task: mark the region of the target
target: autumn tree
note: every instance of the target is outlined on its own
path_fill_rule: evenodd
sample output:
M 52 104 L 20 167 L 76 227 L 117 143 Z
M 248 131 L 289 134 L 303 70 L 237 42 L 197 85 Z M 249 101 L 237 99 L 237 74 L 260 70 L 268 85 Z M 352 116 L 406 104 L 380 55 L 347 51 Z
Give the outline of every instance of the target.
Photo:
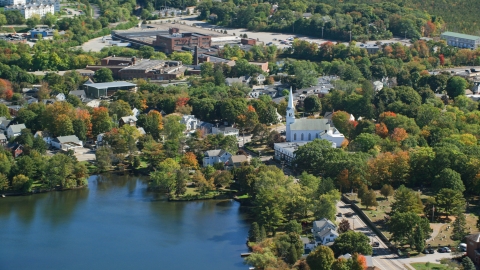
M 342 219 L 342 220 L 339 224 L 338 229 L 339 234 L 344 233 L 350 230 L 351 230 L 349 221 L 346 219 Z
M 151 110 L 148 114 L 141 114 L 138 118 L 137 125 L 143 127 L 146 133 L 151 135 L 156 140 L 160 139 L 160 134 L 163 129 L 163 123 L 162 116 L 159 112 L 155 110 Z
M 353 254 L 349 261 L 350 270 L 363 270 L 367 269 L 367 264 L 365 256 L 362 255 L 358 253 L 353 253 Z
M 356 125 L 355 123 L 357 122 L 350 120 L 350 114 L 344 111 L 337 111 L 333 113 L 332 117 L 332 121 L 335 127 L 336 128 L 343 134 L 348 137 L 354 129 Z
M 394 190 L 392 186 L 388 184 L 384 184 L 381 189 L 380 192 L 388 201 L 388 197 L 392 196 L 394 194 Z
M 307 264 L 309 265 L 310 269 L 321 270 L 330 270 L 331 266 L 335 260 L 333 251 L 328 247 L 327 246 L 319 245 L 316 249 L 311 252 L 307 257 Z
M 367 209 L 371 206 L 378 206 L 378 203 L 376 199 L 376 194 L 374 190 L 369 190 L 367 193 L 362 196 L 362 203 L 366 208 Z
M 108 113 L 108 109 L 104 107 L 93 108 L 92 123 L 92 135 L 97 136 L 95 135 L 109 131 L 113 127 L 113 123 Z
M 386 138 L 387 137 L 389 132 L 388 129 L 384 123 L 382 122 L 383 123 L 375 124 L 375 133 L 382 138 Z
M 198 169 L 199 166 L 198 161 L 194 153 L 192 152 L 187 152 L 182 156 L 181 165 L 188 169 L 192 169 L 194 170 Z

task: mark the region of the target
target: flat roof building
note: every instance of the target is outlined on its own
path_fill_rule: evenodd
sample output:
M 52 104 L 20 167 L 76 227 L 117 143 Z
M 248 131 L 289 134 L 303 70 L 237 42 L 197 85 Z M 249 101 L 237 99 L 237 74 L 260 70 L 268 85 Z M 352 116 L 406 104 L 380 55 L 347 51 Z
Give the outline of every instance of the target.
M 448 45 L 456 47 L 463 48 L 475 49 L 479 47 L 480 43 L 480 36 L 476 36 L 465 34 L 458 33 L 454 32 L 445 32 L 441 34 L 441 38 L 445 40 L 446 40 Z
M 185 33 L 180 33 L 178 28 L 170 28 L 168 34 L 161 34 L 156 36 L 156 40 L 153 43 L 154 47 L 158 47 L 162 51 L 166 53 L 171 53 L 175 51 L 180 51 L 185 46 L 197 46 L 201 48 L 206 48 L 211 47 L 212 43 L 212 36 L 198 33 L 187 32 Z
M 136 84 L 131 83 L 123 81 L 119 81 L 102 83 L 88 83 L 88 80 L 83 86 L 87 97 L 92 98 L 108 97 L 113 95 L 119 90 L 124 90 L 136 92 Z

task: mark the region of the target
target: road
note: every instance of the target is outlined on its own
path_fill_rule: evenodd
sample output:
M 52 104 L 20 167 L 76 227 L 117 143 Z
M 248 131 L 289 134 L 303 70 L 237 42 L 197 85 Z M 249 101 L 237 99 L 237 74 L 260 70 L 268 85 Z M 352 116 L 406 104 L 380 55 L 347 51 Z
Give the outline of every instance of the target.
M 376 248 L 378 253 L 377 256 L 372 257 L 375 265 L 376 266 L 384 270 L 397 269 L 410 269 L 404 266 L 414 262 L 433 262 L 438 263 L 443 258 L 451 258 L 453 254 L 447 253 L 440 253 L 436 252 L 433 254 L 426 255 L 421 257 L 411 258 L 400 258 L 395 254 L 393 254 L 384 242 L 382 242 L 380 238 L 368 228 L 364 222 L 356 215 L 355 215 L 350 218 L 337 216 L 336 221 L 339 222 L 343 219 L 347 219 L 349 222 L 352 229 L 356 231 L 365 233 L 370 239 L 371 243 L 376 242 L 380 243 L 380 247 Z M 341 201 L 337 203 L 337 212 L 344 214 L 349 212 L 353 212 L 352 208 Z

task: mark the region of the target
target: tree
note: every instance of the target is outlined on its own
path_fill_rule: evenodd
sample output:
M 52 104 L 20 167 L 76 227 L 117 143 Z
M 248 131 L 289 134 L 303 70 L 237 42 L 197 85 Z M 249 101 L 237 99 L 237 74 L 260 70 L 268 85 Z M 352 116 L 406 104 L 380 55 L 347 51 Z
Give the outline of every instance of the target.
M 465 94 L 465 90 L 467 86 L 467 82 L 464 78 L 457 76 L 453 76 L 449 78 L 447 82 L 446 89 L 448 96 L 452 99 Z
M 56 23 L 57 19 L 57 17 L 51 13 L 50 12 L 46 14 L 45 15 L 44 20 L 43 18 L 44 24 L 45 24 L 49 27 L 51 27 Z
M 458 211 L 456 214 L 456 218 L 454 222 L 453 221 L 452 239 L 458 241 L 463 241 L 463 240 L 469 233 L 467 226 L 466 228 L 467 223 L 465 215 L 462 211 Z
M 337 190 L 332 190 L 325 194 L 321 195 L 318 201 L 316 202 L 314 207 L 315 217 L 319 219 L 324 218 L 326 218 L 330 220 L 335 220 L 336 210 L 336 205 L 337 203 L 340 199 L 340 192 Z
M 472 261 L 468 256 L 465 256 L 462 260 L 461 264 L 462 264 L 464 270 L 476 270 L 475 264 Z
M 7 24 L 7 20 L 5 15 L 4 14 L 0 14 L 0 28 Z
M 143 127 L 146 133 L 149 134 L 156 140 L 160 139 L 160 134 L 163 129 L 163 123 L 162 116 L 159 112 L 155 110 L 151 110 L 148 114 L 141 114 L 138 118 L 137 126 L 138 125 L 142 127 Z
M 113 154 L 111 148 L 106 146 L 105 146 L 98 148 L 95 153 L 96 161 L 97 168 L 101 171 L 107 171 L 111 166 L 111 157 Z
M 367 268 L 367 264 L 365 256 L 362 255 L 357 253 L 354 253 L 350 259 L 349 262 L 350 270 L 364 270 Z
M 184 195 L 186 192 L 186 179 L 189 179 L 189 175 L 187 170 L 183 169 L 177 171 L 176 180 L 175 191 L 175 195 L 178 196 Z
M 291 220 L 286 224 L 285 229 L 286 233 L 292 233 L 301 234 L 302 230 L 302 225 L 296 221 L 295 220 Z
M 55 117 L 53 134 L 56 136 L 67 136 L 73 134 L 74 132 L 73 124 L 69 116 L 68 116 L 64 114 L 60 114 Z
M 350 267 L 347 260 L 343 258 L 338 258 L 332 265 L 331 270 L 350 270 Z
M 189 52 L 173 52 L 170 56 L 171 59 L 177 61 L 182 61 L 183 65 L 191 65 L 193 61 L 193 55 Z
M 40 23 L 40 16 L 37 14 L 35 14 L 30 17 L 30 18 L 26 20 L 26 24 L 29 28 L 33 28 Z
M 419 198 L 419 194 L 408 188 L 402 185 L 395 191 L 394 198 L 394 202 L 392 203 L 391 210 L 392 213 L 398 213 L 396 212 L 403 213 L 409 212 L 416 213 L 422 213 L 423 206 Z
M 233 175 L 229 172 L 231 171 L 222 171 L 218 173 L 217 173 L 215 177 L 214 178 L 214 184 L 218 186 L 218 185 L 223 186 L 229 186 L 233 179 Z
M 439 210 L 444 212 L 443 213 L 446 215 L 447 219 L 449 215 L 456 213 L 456 212 L 461 210 L 465 205 L 465 200 L 461 191 L 444 188 L 438 192 L 436 196 L 436 200 Z
M 198 160 L 193 152 L 187 152 L 182 156 L 181 165 L 188 169 L 192 169 L 195 170 L 199 168 Z
M 320 100 L 318 96 L 316 95 L 311 95 L 307 97 L 306 97 L 304 101 L 304 107 L 305 111 L 311 113 L 320 112 L 321 110 L 322 109 Z
M 439 174 L 435 176 L 434 180 L 432 183 L 432 185 L 437 191 L 443 189 L 441 188 L 445 188 L 463 192 L 465 191 L 465 186 L 461 178 L 461 175 L 457 172 L 449 168 L 444 168 Z
M 47 149 L 47 145 L 46 143 L 41 136 L 38 136 L 33 139 L 33 144 L 32 149 L 36 150 L 37 152 L 41 154 L 45 154 L 45 153 Z
M 180 168 L 180 165 L 174 160 L 170 158 L 167 158 L 159 164 L 157 171 L 150 173 L 150 177 L 152 181 L 151 184 L 152 188 L 157 189 L 161 189 L 166 190 L 168 194 L 172 191 L 176 184 L 176 180 L 177 172 Z
M 338 229 L 338 232 L 341 234 L 351 230 L 349 221 L 345 219 L 341 219 L 343 220 L 339 223 Z
M 313 251 L 307 256 L 307 264 L 309 265 L 310 269 L 321 270 L 330 270 L 332 265 L 335 260 L 333 251 L 329 248 L 330 247 L 320 245 Z
M 104 107 L 93 108 L 92 121 L 91 119 L 92 125 L 92 135 L 96 136 L 97 135 L 111 130 L 113 126 L 113 123 L 108 113 L 108 109 Z
M 393 194 L 394 196 L 394 190 L 392 186 L 387 184 L 384 184 L 381 189 L 380 191 L 381 195 L 383 195 L 388 201 L 388 197 L 392 196 Z
M 5 191 L 7 190 L 9 186 L 9 181 L 5 174 L 0 174 L 0 191 Z
M 111 102 L 109 105 L 108 109 L 110 116 L 116 115 L 117 117 L 118 118 L 119 118 L 132 115 L 132 111 L 130 105 L 126 102 L 122 100 L 116 100 L 118 101 Z
M 411 247 L 421 251 L 420 247 L 423 247 L 425 241 L 429 236 L 432 230 L 427 219 L 423 218 L 412 212 L 400 213 L 402 212 L 396 212 L 391 218 L 388 223 L 388 229 L 392 236 L 392 240 L 397 243 L 401 245 L 407 244 Z
M 14 176 L 12 180 L 12 186 L 13 190 L 18 191 L 24 193 L 29 192 L 33 183 L 28 177 L 22 174 L 17 174 L 19 175 Z
M 343 134 L 347 136 L 349 135 L 354 127 L 351 122 L 350 118 L 350 114 L 344 111 L 337 111 L 332 114 L 332 121 L 335 127 Z
M 107 68 L 100 68 L 100 69 L 96 71 L 93 77 L 93 78 L 96 83 L 109 82 L 113 82 L 113 74 L 111 70 Z
M 376 199 L 376 194 L 374 190 L 370 190 L 363 196 L 362 197 L 362 203 L 368 210 L 369 206 L 378 206 L 378 203 Z
M 332 244 L 332 249 L 337 256 L 348 253 L 358 253 L 366 255 L 372 255 L 372 248 L 370 244 L 370 240 L 368 236 L 361 232 L 356 232 L 351 230 L 339 235 L 335 240 L 333 246 Z
M 259 242 L 263 240 L 263 239 L 260 238 L 260 228 L 257 222 L 253 222 L 251 225 L 248 235 L 248 238 L 249 242 Z

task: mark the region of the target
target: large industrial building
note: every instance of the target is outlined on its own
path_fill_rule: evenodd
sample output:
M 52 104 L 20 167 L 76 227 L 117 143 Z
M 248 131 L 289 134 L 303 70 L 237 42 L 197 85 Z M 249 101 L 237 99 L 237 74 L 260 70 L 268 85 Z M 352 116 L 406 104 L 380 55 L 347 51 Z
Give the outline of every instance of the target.
M 460 48 L 477 49 L 480 45 L 480 36 L 476 36 L 458 33 L 452 32 L 445 32 L 441 34 L 441 38 L 445 40 L 446 40 L 448 45 Z

